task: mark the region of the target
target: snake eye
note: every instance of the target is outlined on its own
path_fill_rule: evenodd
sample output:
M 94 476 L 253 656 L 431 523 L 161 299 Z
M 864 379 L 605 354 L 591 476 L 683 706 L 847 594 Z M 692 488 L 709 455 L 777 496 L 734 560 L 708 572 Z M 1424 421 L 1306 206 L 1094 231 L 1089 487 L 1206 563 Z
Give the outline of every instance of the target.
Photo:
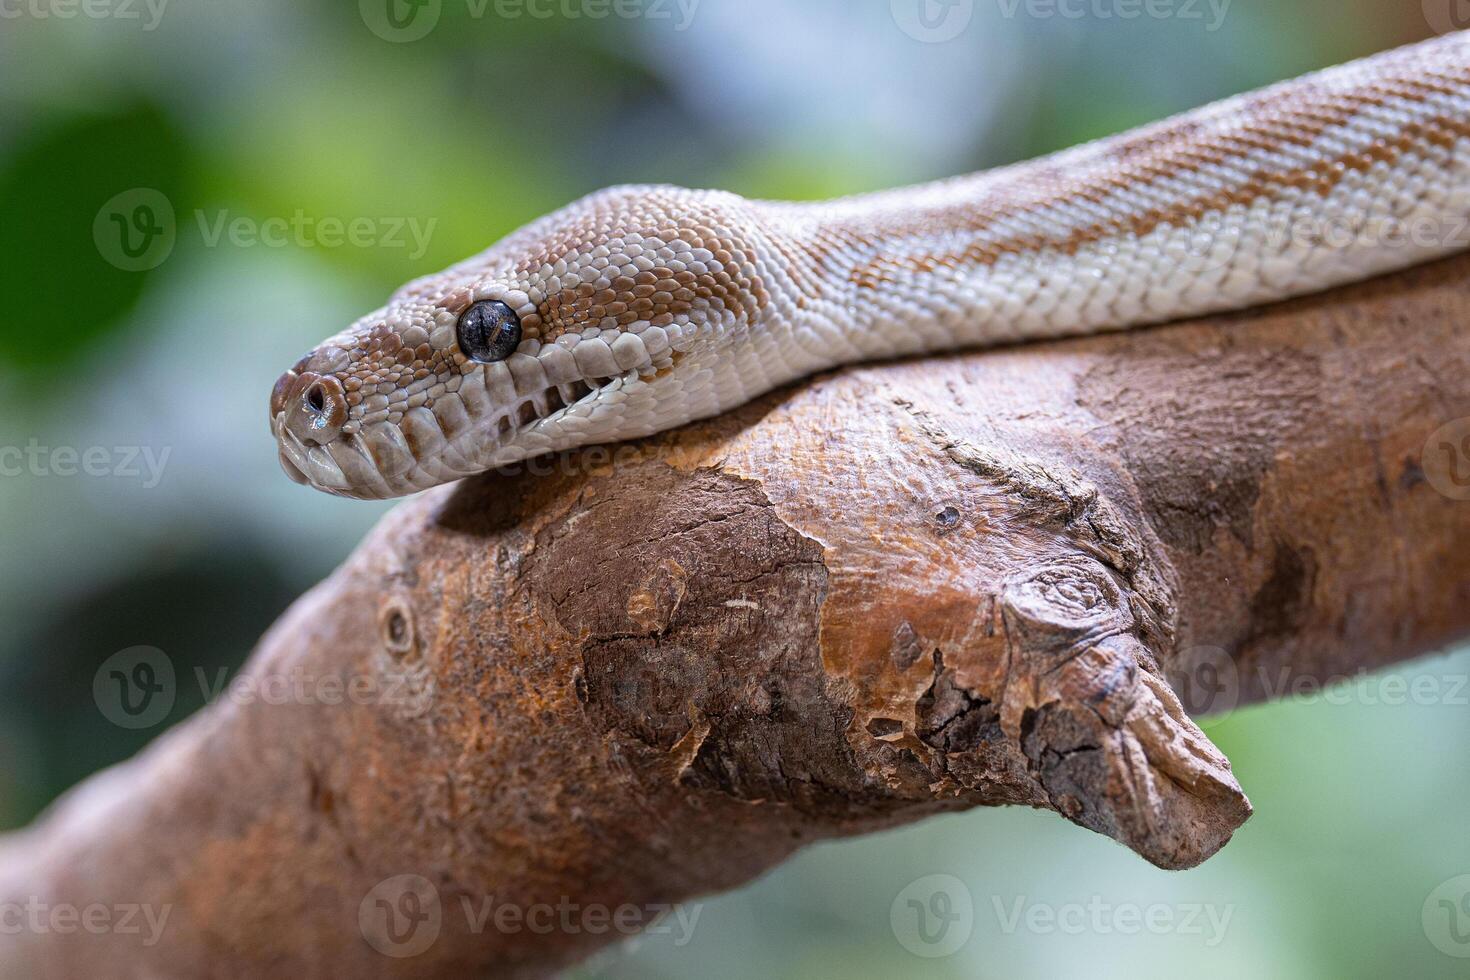
M 483 300 L 473 304 L 460 317 L 457 327 L 457 341 L 462 352 L 474 362 L 492 363 L 504 360 L 518 349 L 521 339 L 521 327 L 518 315 L 507 305 L 499 301 Z

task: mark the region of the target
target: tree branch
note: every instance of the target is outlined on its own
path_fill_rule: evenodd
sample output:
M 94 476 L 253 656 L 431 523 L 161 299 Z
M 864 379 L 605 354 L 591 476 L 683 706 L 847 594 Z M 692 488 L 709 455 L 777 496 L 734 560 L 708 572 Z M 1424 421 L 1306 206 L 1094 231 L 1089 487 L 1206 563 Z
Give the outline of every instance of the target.
M 289 699 L 227 698 L 168 734 L 138 759 L 90 779 L 0 851 L 0 899 L 55 905 L 138 903 L 169 914 L 161 936 L 30 930 L 0 952 L 0 974 L 136 975 L 544 975 L 620 935 L 475 920 L 475 907 L 626 909 L 625 928 L 663 904 L 742 884 L 808 843 L 980 805 L 1042 806 L 1122 842 L 1162 868 L 1192 867 L 1220 848 L 1251 811 L 1226 761 L 1179 707 L 1220 710 L 1288 688 L 1293 677 L 1326 678 L 1420 654 L 1466 634 L 1470 619 L 1470 516 L 1456 466 L 1470 468 L 1470 426 L 1440 428 L 1470 414 L 1470 256 L 1309 300 L 1147 332 L 844 371 L 655 440 L 558 460 L 550 474 L 489 475 L 428 493 L 394 510 L 339 571 L 293 606 L 259 644 L 246 676 L 298 679 Z

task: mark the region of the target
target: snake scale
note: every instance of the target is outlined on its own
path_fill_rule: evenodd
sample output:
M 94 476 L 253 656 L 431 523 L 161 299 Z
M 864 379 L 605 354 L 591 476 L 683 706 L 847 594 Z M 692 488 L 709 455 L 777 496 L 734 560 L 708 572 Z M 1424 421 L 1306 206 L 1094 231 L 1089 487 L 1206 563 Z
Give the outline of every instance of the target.
M 271 425 L 287 475 L 329 493 L 356 498 L 394 497 L 545 453 L 639 437 L 717 414 L 809 373 L 853 362 L 1113 330 L 1261 304 L 1350 282 L 1470 247 L 1470 34 L 1452 34 L 1229 99 L 1162 122 L 1028 162 L 930 184 L 818 203 L 772 202 L 664 186 L 621 186 L 598 192 L 515 232 L 480 254 L 400 288 L 385 305 L 321 344 L 280 378 L 271 396 Z

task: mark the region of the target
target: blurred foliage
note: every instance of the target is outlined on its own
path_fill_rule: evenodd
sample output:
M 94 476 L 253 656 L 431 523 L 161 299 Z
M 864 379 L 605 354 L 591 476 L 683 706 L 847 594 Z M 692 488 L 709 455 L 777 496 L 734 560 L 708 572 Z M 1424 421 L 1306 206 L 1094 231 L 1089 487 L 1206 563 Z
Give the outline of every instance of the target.
M 241 662 L 255 638 L 295 595 L 270 558 L 246 545 L 225 549 L 173 551 L 152 555 L 144 573 L 63 604 L 43 622 L 32 624 L 32 633 L 17 638 L 17 648 L 33 654 L 0 663 L 0 684 L 5 688 L 11 723 L 46 734 L 32 744 L 33 755 L 6 802 L 10 809 L 32 814 L 54 797 L 57 787 L 70 785 L 96 770 L 142 749 L 161 729 L 190 715 L 223 687 L 221 679 Z M 98 707 L 92 697 L 94 675 L 113 652 L 135 645 L 152 646 L 168 652 L 178 676 L 177 696 L 159 725 L 140 729 L 109 727 L 105 738 L 98 738 Z
M 158 105 L 142 102 L 110 111 L 35 121 L 32 133 L 0 161 L 0 253 L 6 265 L 6 310 L 0 317 L 0 366 L 7 364 L 32 372 L 57 371 L 74 359 L 129 328 L 127 317 L 147 288 L 152 274 L 124 271 L 104 260 L 93 240 L 93 222 L 99 208 L 119 191 L 141 186 L 154 188 L 177 200 L 183 196 L 190 152 L 184 136 Z

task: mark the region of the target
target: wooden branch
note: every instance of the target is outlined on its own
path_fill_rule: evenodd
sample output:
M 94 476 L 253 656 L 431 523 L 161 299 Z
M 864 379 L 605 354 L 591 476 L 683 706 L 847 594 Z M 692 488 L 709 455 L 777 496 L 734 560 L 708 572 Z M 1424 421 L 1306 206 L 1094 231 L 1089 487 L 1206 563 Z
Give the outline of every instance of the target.
M 374 976 L 544 975 L 621 935 L 577 917 L 599 908 L 630 926 L 659 905 L 742 884 L 808 843 L 974 806 L 1012 803 L 1052 809 L 1168 868 L 1191 867 L 1220 848 L 1251 811 L 1226 761 L 1179 707 L 1227 709 L 1301 677 L 1321 679 L 1419 654 L 1464 635 L 1470 625 L 1470 508 L 1459 491 L 1466 431 L 1442 425 L 1470 416 L 1470 256 L 1313 299 L 1164 329 L 985 354 L 847 370 L 657 440 L 560 460 L 549 474 L 492 475 L 429 493 L 396 509 L 333 577 L 300 600 L 265 637 L 246 670 L 255 681 L 295 676 L 306 695 L 222 701 L 168 734 L 140 758 L 91 779 L 0 852 L 0 899 L 48 906 L 133 903 L 169 913 L 161 937 L 30 928 L 0 949 L 0 974 Z M 548 931 L 532 928 L 534 914 L 573 907 Z M 335 705 L 318 694 L 327 680 L 349 694 Z M 487 896 L 509 916 L 477 921 Z

